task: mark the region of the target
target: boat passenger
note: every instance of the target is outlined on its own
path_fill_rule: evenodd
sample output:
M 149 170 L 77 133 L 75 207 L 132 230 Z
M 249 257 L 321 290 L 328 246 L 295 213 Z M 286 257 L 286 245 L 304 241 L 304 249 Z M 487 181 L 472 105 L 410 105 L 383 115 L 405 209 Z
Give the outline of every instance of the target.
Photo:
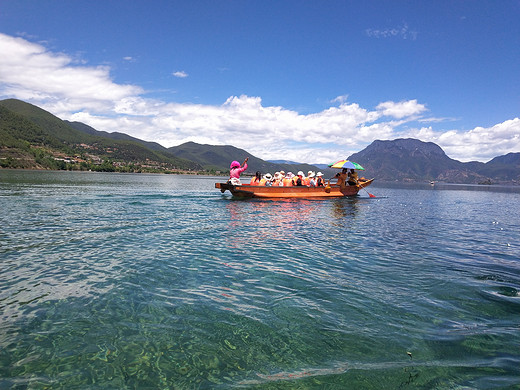
M 293 180 L 294 174 L 293 176 L 292 172 L 288 172 L 283 180 L 283 186 L 293 186 Z
M 326 184 L 325 183 L 322 176 L 324 175 L 320 172 L 319 171 L 316 175 L 316 186 L 321 187 L 322 187 Z
M 313 187 L 316 186 L 315 173 L 311 171 L 310 170 L 306 179 L 307 186 Z
M 284 180 L 286 175 L 285 171 L 281 170 L 280 173 L 280 181 L 279 186 L 284 186 Z
M 275 186 L 279 186 L 283 185 L 282 178 L 283 180 L 283 176 L 279 173 L 281 172 L 276 172 L 273 179 L 272 185 Z
M 234 185 L 239 185 L 241 184 L 240 179 L 240 174 L 247 169 L 248 165 L 247 166 L 248 156 L 244 161 L 242 165 L 242 167 L 238 161 L 236 161 L 236 160 L 231 163 L 230 168 L 230 177 L 228 181 L 229 182 Z
M 256 171 L 254 178 L 253 176 L 250 182 L 250 185 L 261 185 L 259 184 L 262 178 L 261 172 L 260 171 Z
M 305 186 L 309 186 L 310 184 L 310 180 L 309 175 L 311 172 L 310 170 L 307 175 L 308 176 L 303 175 L 302 181 L 302 185 Z
M 348 170 L 347 169 L 343 169 L 341 173 L 337 173 L 335 176 L 336 179 L 337 177 L 337 183 L 334 185 L 340 186 L 338 187 L 344 188 L 346 185 L 346 181 L 348 176 L 347 173 Z
M 269 173 L 265 174 L 262 179 L 263 184 L 260 185 L 268 186 L 272 186 L 272 175 Z
M 357 185 L 358 183 L 358 176 L 357 171 L 356 173 L 354 169 L 351 169 L 348 175 L 348 182 L 347 180 L 348 185 Z
M 295 177 L 293 181 L 295 186 L 304 186 L 304 175 L 302 171 L 299 171 L 297 175 L 297 177 Z

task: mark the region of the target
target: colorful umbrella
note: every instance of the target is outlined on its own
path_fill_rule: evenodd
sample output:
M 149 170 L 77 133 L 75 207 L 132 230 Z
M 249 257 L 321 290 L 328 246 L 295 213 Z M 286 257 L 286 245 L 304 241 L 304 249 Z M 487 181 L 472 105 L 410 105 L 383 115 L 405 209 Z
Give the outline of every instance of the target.
M 327 165 L 332 168 L 356 169 L 361 170 L 365 170 L 362 166 L 357 163 L 349 161 L 345 159 L 332 164 Z

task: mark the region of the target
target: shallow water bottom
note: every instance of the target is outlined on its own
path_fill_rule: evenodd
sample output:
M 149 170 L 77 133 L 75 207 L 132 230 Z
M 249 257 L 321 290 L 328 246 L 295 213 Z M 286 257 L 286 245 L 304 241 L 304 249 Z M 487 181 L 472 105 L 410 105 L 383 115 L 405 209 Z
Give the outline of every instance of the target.
M 376 198 L 362 197 L 330 200 L 236 201 L 213 190 L 214 178 L 150 175 L 121 175 L 56 172 L 14 172 L 1 177 L 0 206 L 4 211 L 0 234 L 0 388 L 131 388 L 220 389 L 237 388 L 280 389 L 505 389 L 517 387 L 520 374 L 518 315 L 520 307 L 520 248 L 516 240 L 520 201 L 518 193 L 494 193 L 491 205 L 480 191 L 373 187 Z

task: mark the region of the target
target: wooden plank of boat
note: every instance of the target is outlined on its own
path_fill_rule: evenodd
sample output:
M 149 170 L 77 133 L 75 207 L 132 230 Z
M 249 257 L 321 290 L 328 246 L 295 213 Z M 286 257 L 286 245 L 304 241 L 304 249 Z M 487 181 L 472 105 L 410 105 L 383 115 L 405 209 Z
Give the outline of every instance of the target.
M 249 198 L 255 197 L 264 198 L 304 198 L 327 197 L 340 197 L 357 195 L 360 189 L 369 186 L 374 179 L 361 182 L 357 185 L 353 186 L 346 186 L 342 188 L 338 186 L 317 187 L 295 186 L 286 187 L 272 186 L 254 186 L 247 184 L 235 185 L 228 183 L 216 183 L 215 188 L 220 189 L 223 194 L 227 189 L 234 197 Z

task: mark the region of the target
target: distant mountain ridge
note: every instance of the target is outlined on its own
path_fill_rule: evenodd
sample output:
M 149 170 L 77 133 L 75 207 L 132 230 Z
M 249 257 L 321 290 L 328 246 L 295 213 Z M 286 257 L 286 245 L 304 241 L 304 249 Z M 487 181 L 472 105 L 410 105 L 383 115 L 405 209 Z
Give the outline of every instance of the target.
M 267 160 L 268 162 L 276 164 L 283 164 L 296 165 L 300 164 L 300 163 L 288 160 Z
M 176 169 L 201 172 L 227 174 L 231 160 L 237 160 L 241 162 L 248 156 L 248 173 L 252 174 L 256 171 L 273 173 L 277 171 L 294 172 L 322 171 L 329 178 L 337 171 L 320 164 L 313 165 L 284 160 L 265 161 L 252 155 L 246 151 L 230 145 L 205 145 L 189 142 L 168 149 L 155 142 L 143 141 L 123 133 L 99 131 L 83 123 L 64 121 L 36 106 L 16 99 L 0 100 L 0 167 L 35 169 L 100 169 L 136 172 L 156 170 L 170 172 Z M 359 174 L 382 181 L 420 182 L 428 181 L 441 181 L 455 183 L 520 184 L 520 153 L 509 153 L 503 156 L 498 156 L 486 163 L 476 162 L 463 163 L 448 157 L 438 145 L 414 139 L 398 139 L 389 141 L 376 140 L 363 150 L 350 156 L 351 160 L 360 163 L 366 169 Z
M 262 173 L 281 171 L 297 173 L 300 170 L 306 173 L 310 170 L 315 171 L 317 168 L 313 165 L 301 163 L 290 164 L 274 163 L 263 160 L 252 155 L 246 151 L 229 145 L 204 145 L 192 142 L 189 142 L 167 149 L 175 156 L 196 162 L 206 169 L 217 169 L 223 171 L 227 171 L 232 160 L 236 160 L 242 163 L 248 156 L 248 172 L 252 173 L 259 171 Z
M 141 144 L 153 150 L 165 152 L 168 150 L 161 145 L 155 142 L 144 141 L 126 134 L 125 133 L 115 132 L 110 133 L 105 131 L 99 131 L 81 122 L 73 122 L 64 120 L 65 123 L 79 131 L 92 135 L 97 136 L 108 138 L 115 140 L 119 140 L 136 142 Z
M 488 184 L 492 183 L 503 184 L 520 184 L 520 153 L 510 153 L 504 156 L 497 157 L 487 163 L 475 162 L 465 163 L 449 158 L 439 146 L 431 142 L 425 142 L 414 139 L 398 139 L 390 141 L 375 141 L 363 150 L 350 156 L 349 159 L 359 163 L 381 181 L 406 181 L 410 182 L 425 181 L 438 181 L 469 184 Z

